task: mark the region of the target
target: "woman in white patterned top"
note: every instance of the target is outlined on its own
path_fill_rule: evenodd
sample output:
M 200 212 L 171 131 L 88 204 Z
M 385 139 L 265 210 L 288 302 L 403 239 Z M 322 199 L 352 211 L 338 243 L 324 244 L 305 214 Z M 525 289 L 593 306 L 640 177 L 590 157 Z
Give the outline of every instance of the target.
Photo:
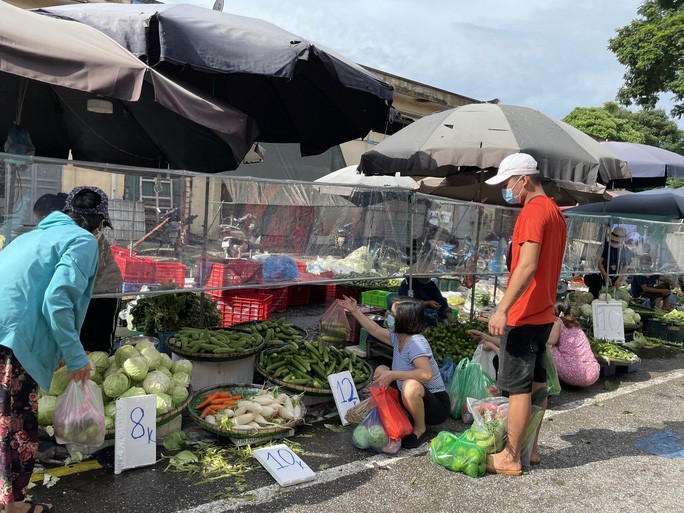
M 411 297 L 396 297 L 387 318 L 387 328 L 381 327 L 358 310 L 356 299 L 345 297 L 340 302 L 368 332 L 372 336 L 381 341 L 393 346 L 393 357 L 391 369 L 384 365 L 378 366 L 374 373 L 374 382 L 381 387 L 394 386 L 400 391 L 400 401 L 407 410 L 412 420 L 413 432 L 402 439 L 402 448 L 416 448 L 428 439 L 427 425 L 438 425 L 447 420 L 450 410 L 449 398 L 428 342 L 421 333 L 424 328 L 424 303 Z

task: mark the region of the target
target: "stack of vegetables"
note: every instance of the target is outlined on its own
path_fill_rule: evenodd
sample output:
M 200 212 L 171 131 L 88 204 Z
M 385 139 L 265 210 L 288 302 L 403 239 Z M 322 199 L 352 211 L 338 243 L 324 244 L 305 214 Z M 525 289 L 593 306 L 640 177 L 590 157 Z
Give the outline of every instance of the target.
M 257 368 L 264 376 L 281 380 L 285 386 L 290 385 L 320 389 L 331 389 L 327 377 L 332 374 L 349 370 L 355 384 L 360 385 L 370 380 L 370 371 L 367 365 L 353 353 L 326 344 L 321 340 L 316 341 L 305 341 L 301 343 L 293 342 L 262 352 L 259 356 Z
M 292 324 L 288 323 L 282 318 L 279 319 L 272 321 L 269 320 L 256 322 L 252 324 L 247 324 L 240 326 L 232 326 L 235 330 L 246 333 L 257 334 L 262 337 L 267 346 L 272 346 L 291 341 L 300 342 L 304 341 L 306 338 L 303 330 Z
M 620 301 L 623 313 L 623 321 L 626 326 L 631 326 L 635 325 L 641 321 L 641 316 L 628 306 L 631 300 L 631 296 L 626 288 L 611 289 L 611 293 L 605 292 L 600 293 L 598 299 L 594 300 L 593 295 L 589 292 L 573 292 L 569 294 L 569 298 L 571 309 L 570 314 L 577 318 L 581 318 L 589 320 L 592 318 L 592 303 L 596 301 L 611 301 L 615 300 Z
M 483 331 L 487 330 L 486 324 L 481 322 L 470 322 L 460 323 L 456 322 L 449 325 L 441 324 L 426 329 L 423 334 L 429 342 L 434 356 L 437 362 L 441 365 L 447 357 L 451 357 L 455 363 L 465 358 L 471 359 L 478 344 L 468 333 L 468 330 L 475 329 Z
M 280 390 L 265 388 L 257 391 L 248 389 L 236 390 L 219 390 L 202 395 L 199 402 L 194 406 L 195 414 L 200 416 L 204 421 L 227 431 L 257 432 L 262 429 L 282 426 L 302 417 L 303 411 L 299 396 L 292 397 Z
M 156 410 L 157 416 L 163 415 L 183 405 L 188 399 L 193 364 L 187 360 L 172 361 L 168 355 L 158 352 L 151 342 L 142 341 L 135 345 L 123 345 L 111 357 L 104 352 L 94 352 L 89 355 L 92 371 L 90 379 L 101 387 L 105 409 L 105 429 L 114 429 L 117 398 L 156 394 Z M 56 398 L 64 392 L 68 383 L 68 375 L 66 367 L 62 367 L 54 373 L 49 391 L 39 390 L 38 411 L 39 426 L 52 426 Z
M 630 351 L 619 347 L 617 344 L 611 341 L 603 339 L 590 339 L 590 344 L 592 351 L 599 361 L 602 360 L 608 360 L 608 362 L 625 362 L 630 364 L 639 362 L 640 360 L 638 356 Z
M 188 353 L 225 354 L 234 354 L 247 352 L 260 346 L 264 341 L 264 337 L 257 332 L 250 334 L 242 332 L 223 330 L 212 330 L 197 328 L 184 327 L 169 339 L 168 343 L 172 348 L 176 348 Z
M 667 324 L 672 325 L 680 326 L 684 325 L 684 312 L 677 310 L 671 310 L 671 311 L 663 314 L 660 319 Z

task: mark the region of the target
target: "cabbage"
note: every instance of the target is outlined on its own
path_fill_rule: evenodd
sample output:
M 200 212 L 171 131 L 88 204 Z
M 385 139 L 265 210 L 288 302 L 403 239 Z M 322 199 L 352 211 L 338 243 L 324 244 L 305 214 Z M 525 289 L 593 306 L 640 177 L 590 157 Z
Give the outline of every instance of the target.
M 132 380 L 140 382 L 144 380 L 147 375 L 148 371 L 148 361 L 144 357 L 138 356 L 127 359 L 123 363 L 123 369 L 127 376 L 129 376 Z
M 144 388 L 138 386 L 134 386 L 130 388 L 120 396 L 120 398 L 133 397 L 146 395 Z
M 173 363 L 171 370 L 173 374 L 180 372 L 184 372 L 192 376 L 192 363 L 188 360 L 182 359 Z
M 358 425 L 354 430 L 352 436 L 352 441 L 355 446 L 360 449 L 366 449 L 370 447 L 370 442 L 368 432 L 368 428 L 364 425 Z
M 92 370 L 91 374 L 89 379 L 98 385 L 101 385 L 103 381 L 103 378 L 101 374 L 96 370 Z
M 151 342 L 147 340 L 142 340 L 138 342 L 134 345 L 134 346 L 138 352 L 142 355 L 143 351 L 144 350 L 153 349 L 157 350 L 156 349 L 155 345 Z
M 122 367 L 124 361 L 130 358 L 140 356 L 139 352 L 131 345 L 123 345 L 117 349 L 114 355 L 116 364 L 120 367 Z
M 41 426 L 45 426 L 52 425 L 53 423 L 55 406 L 57 397 L 56 396 L 44 395 L 38 399 L 38 424 Z
M 62 394 L 66 388 L 69 381 L 67 368 L 64 366 L 58 369 L 53 375 L 48 393 L 49 395 L 58 396 Z
M 104 372 L 103 377 L 103 379 L 105 379 L 112 374 L 120 372 L 122 372 L 122 370 L 118 365 L 114 364 L 113 364 Z
M 149 370 L 153 370 L 157 369 L 160 365 L 160 359 L 161 361 L 160 353 L 153 347 L 145 347 L 139 352 L 147 361 L 148 366 Z
M 634 310 L 630 308 L 626 308 L 623 312 L 623 316 L 628 315 L 626 316 L 633 317 L 635 313 L 635 311 Z
M 110 417 L 114 419 L 116 415 L 116 403 L 117 402 L 113 401 L 104 406 L 104 415 Z
M 583 317 L 590 318 L 592 317 L 592 306 L 589 304 L 583 304 L 580 308 Z
M 156 396 L 156 412 L 157 416 L 162 415 L 172 410 L 173 406 L 173 403 L 171 398 L 168 394 L 164 393 L 157 393 Z
M 368 427 L 368 440 L 371 447 L 376 449 L 380 449 L 387 443 L 388 439 L 387 435 L 383 427 L 380 425 L 375 424 Z
M 582 315 L 582 311 L 580 306 L 578 305 L 572 305 L 570 309 L 570 315 L 571 315 L 576 318 L 580 317 Z
M 628 308 L 628 304 L 627 301 L 623 300 L 620 300 L 622 308 L 623 312 L 624 311 Z
M 109 365 L 109 357 L 107 353 L 102 351 L 97 351 L 90 353 L 89 357 L 92 368 L 101 374 L 105 372 Z
M 170 370 L 165 367 L 161 366 L 155 370 L 161 372 L 166 375 L 170 378 L 172 377 L 172 373 L 171 370 Z
M 639 314 L 635 312 L 633 317 L 635 322 L 635 323 L 639 323 L 641 320 L 641 318 Z
M 171 383 L 172 379 L 160 370 L 149 372 L 143 382 L 143 389 L 149 394 L 155 394 L 166 393 Z
M 114 418 L 106 416 L 104 417 L 104 421 L 105 429 L 107 430 L 114 429 L 115 427 L 115 422 Z
M 189 386 L 191 382 L 191 380 L 190 375 L 184 372 L 178 372 L 172 375 L 172 377 L 173 381 L 185 387 Z
M 621 287 L 615 290 L 615 298 L 621 300 L 628 302 L 631 301 L 632 297 L 628 289 L 623 287 Z
M 185 387 L 177 383 L 172 383 L 169 396 L 171 396 L 174 408 L 183 404 L 186 400 L 189 394 L 188 389 Z
M 169 370 L 173 367 L 173 362 L 170 356 L 164 353 L 160 353 L 160 368 L 162 367 L 167 369 Z
M 598 299 L 604 301 L 608 301 L 613 300 L 613 298 L 610 294 L 606 293 L 600 293 Z
M 103 383 L 103 390 L 106 395 L 112 398 L 119 398 L 130 386 L 130 380 L 128 376 L 120 371 L 116 373 L 112 374 L 106 378 Z
M 182 431 L 176 431 L 164 437 L 163 446 L 168 450 L 175 451 L 179 451 L 183 446 L 188 439 L 188 435 Z

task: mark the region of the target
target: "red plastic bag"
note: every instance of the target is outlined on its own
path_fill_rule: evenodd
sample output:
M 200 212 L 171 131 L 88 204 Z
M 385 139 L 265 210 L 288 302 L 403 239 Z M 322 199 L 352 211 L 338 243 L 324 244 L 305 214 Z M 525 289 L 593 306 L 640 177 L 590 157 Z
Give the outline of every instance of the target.
M 389 437 L 394 440 L 398 440 L 412 433 L 413 428 L 409 419 L 405 411 L 399 402 L 398 395 L 398 390 L 392 387 L 388 387 L 384 388 L 375 386 L 370 386 L 369 390 L 376 403 L 382 422 Z

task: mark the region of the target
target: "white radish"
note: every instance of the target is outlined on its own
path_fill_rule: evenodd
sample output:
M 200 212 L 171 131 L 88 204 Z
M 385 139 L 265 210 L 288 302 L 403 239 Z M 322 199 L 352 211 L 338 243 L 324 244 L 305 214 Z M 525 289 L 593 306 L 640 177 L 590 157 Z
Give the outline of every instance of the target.
M 287 394 L 282 393 L 278 395 L 277 400 L 281 405 L 285 403 L 289 397 Z
M 282 406 L 278 411 L 278 415 L 282 418 L 287 420 L 291 420 L 295 419 L 293 411 L 285 406 Z
M 255 412 L 253 421 L 260 425 L 261 426 L 265 426 L 271 424 L 271 423 L 266 420 L 261 414 L 256 413 Z
M 265 395 L 260 395 L 253 398 L 253 401 L 263 406 L 272 404 L 275 400 L 275 399 L 271 394 L 267 394 Z
M 231 420 L 232 425 L 235 426 L 239 426 L 247 424 L 253 420 L 254 418 L 254 414 L 252 413 L 245 413 L 243 414 L 234 416 Z
M 277 411 L 277 409 L 273 407 L 265 405 L 261 407 L 261 414 L 264 418 L 269 419 L 273 417 Z
M 257 413 L 261 413 L 262 409 L 262 407 L 259 403 L 252 401 L 250 401 L 246 408 L 247 408 L 247 411 L 257 414 Z
M 209 423 L 213 425 L 217 425 L 217 420 L 215 416 L 211 415 L 207 415 L 204 420 Z
M 247 411 L 246 407 L 239 407 L 234 410 L 234 416 L 238 416 L 246 413 Z
M 244 400 L 242 400 L 237 403 L 237 409 L 244 408 L 245 408 L 246 411 L 250 411 L 249 410 L 248 406 L 252 404 L 252 401 Z
M 256 428 L 257 429 L 261 427 L 259 424 L 253 421 L 245 425 L 246 426 L 253 430 L 254 429 Z
M 284 406 L 290 410 L 293 410 L 293 404 L 292 399 L 288 396 L 286 394 L 286 398 L 283 404 Z
M 295 418 L 300 418 L 301 416 L 301 406 L 298 402 L 294 407 L 293 412 Z

